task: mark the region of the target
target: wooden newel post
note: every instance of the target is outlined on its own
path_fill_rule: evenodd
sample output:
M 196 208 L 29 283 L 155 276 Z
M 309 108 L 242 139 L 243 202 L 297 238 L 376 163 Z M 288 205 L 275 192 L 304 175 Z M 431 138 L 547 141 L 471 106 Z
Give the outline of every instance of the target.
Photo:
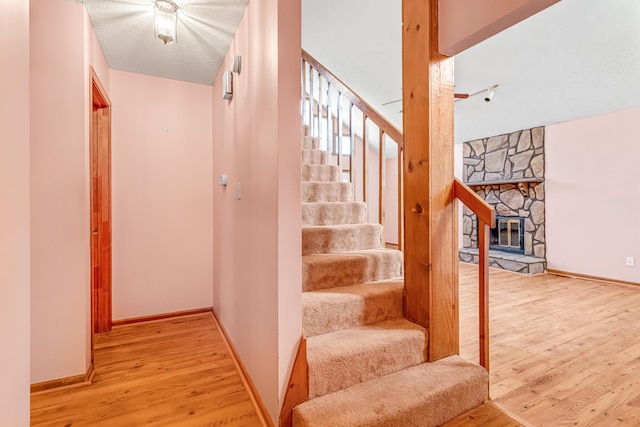
M 429 330 L 427 355 L 430 362 L 459 352 L 457 212 L 453 194 L 454 167 L 453 144 L 453 86 L 454 75 L 453 60 L 438 53 L 437 0 L 402 0 L 403 30 L 403 96 L 405 251 L 405 308 L 406 316 Z

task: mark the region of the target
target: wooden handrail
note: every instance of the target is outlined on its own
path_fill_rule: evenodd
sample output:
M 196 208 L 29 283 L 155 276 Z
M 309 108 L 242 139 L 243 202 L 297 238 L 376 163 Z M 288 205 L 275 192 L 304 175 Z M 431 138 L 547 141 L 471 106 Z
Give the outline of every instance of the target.
M 463 203 L 477 215 L 479 219 L 492 228 L 496 227 L 496 215 L 495 211 L 485 200 L 480 197 L 468 186 L 456 178 L 454 181 L 454 195 Z
M 313 57 L 304 50 L 302 50 L 302 59 L 307 62 L 317 71 L 333 86 L 339 89 L 349 102 L 359 108 L 363 113 L 367 117 L 378 126 L 381 130 L 395 141 L 399 146 L 403 147 L 403 137 L 402 132 L 398 129 L 369 104 L 365 101 L 343 82 L 328 70 Z
M 480 364 L 489 372 L 489 357 L 490 353 L 489 348 L 489 277 L 488 273 L 489 261 L 489 226 L 495 227 L 496 223 L 496 215 L 495 210 L 466 185 L 456 178 L 453 184 L 454 197 L 458 199 L 476 214 L 478 218 L 478 250 L 479 258 L 478 262 L 479 266 L 479 342 Z

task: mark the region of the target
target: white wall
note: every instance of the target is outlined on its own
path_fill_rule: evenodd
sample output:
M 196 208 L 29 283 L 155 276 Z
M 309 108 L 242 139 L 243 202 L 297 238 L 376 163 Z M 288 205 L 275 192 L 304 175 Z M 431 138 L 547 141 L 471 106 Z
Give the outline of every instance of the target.
M 110 70 L 110 96 L 112 103 L 112 181 L 113 315 L 114 320 L 181 311 L 212 306 L 213 247 L 212 126 L 212 87 L 121 71 Z
M 30 345 L 29 341 L 30 319 L 30 287 L 29 174 L 29 0 L 3 0 L 0 4 L 0 105 L 0 304 L 0 342 L 2 346 L 0 353 L 0 421 L 2 425 L 20 427 L 29 426 L 29 395 L 30 373 L 29 361 Z
M 439 0 L 439 51 L 449 56 L 453 56 L 485 40 L 509 27 L 522 21 L 540 11 L 558 2 L 560 0 L 483 0 L 479 1 L 457 0 Z
M 640 156 L 640 128 L 640 106 L 616 112 L 558 124 L 546 127 L 546 227 L 548 268 L 569 272 L 640 283 L 640 227 L 638 223 L 640 208 L 640 190 L 637 183 L 638 160 Z M 625 267 L 626 256 L 635 256 L 636 267 Z
M 242 55 L 242 72 L 234 75 L 234 97 L 229 102 L 221 98 L 221 74 L 216 77 L 213 88 L 213 154 L 214 180 L 222 173 L 228 175 L 228 187 L 214 186 L 214 258 L 214 307 L 256 386 L 273 420 L 277 420 L 301 332 L 301 219 L 300 174 L 301 121 L 300 110 L 300 2 L 295 0 L 262 0 L 250 2 L 225 59 L 223 69 L 228 68 L 231 54 Z M 241 199 L 236 196 L 237 183 L 241 184 Z
M 88 94 L 87 71 L 89 59 L 85 55 L 85 14 L 83 5 L 62 0 L 30 0 L 30 127 L 31 267 L 31 382 L 38 382 L 84 374 L 90 362 L 90 288 L 88 134 Z

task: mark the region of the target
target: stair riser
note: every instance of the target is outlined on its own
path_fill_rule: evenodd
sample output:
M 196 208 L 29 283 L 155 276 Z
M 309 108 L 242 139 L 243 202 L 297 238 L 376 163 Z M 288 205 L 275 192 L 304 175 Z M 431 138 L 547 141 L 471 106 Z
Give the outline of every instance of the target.
M 303 329 L 306 336 L 310 337 L 333 332 L 338 330 L 366 325 L 391 319 L 401 318 L 403 314 L 403 280 L 392 282 L 376 282 L 346 287 L 343 292 L 336 290 L 329 292 L 306 292 L 302 294 Z
M 308 338 L 307 349 L 309 372 L 309 398 L 311 399 L 341 390 L 362 382 L 387 375 L 426 361 L 426 335 L 423 329 L 414 324 L 413 329 L 393 330 L 376 330 L 374 334 L 366 333 L 367 343 L 350 342 L 344 343 L 339 351 L 327 350 L 325 336 Z
M 321 256 L 311 256 L 303 257 L 302 274 L 302 288 L 303 292 L 351 285 L 373 281 L 383 280 L 403 276 L 403 257 L 400 251 L 380 251 L 370 253 L 366 255 L 360 254 L 346 254 L 338 257 L 325 255 Z
M 303 138 L 302 145 L 302 149 L 319 149 L 319 138 L 315 137 L 308 136 L 304 136 Z
M 301 181 L 333 182 L 340 182 L 341 180 L 340 167 L 332 165 L 302 165 L 301 176 Z
M 354 202 L 350 203 L 303 203 L 302 208 L 302 226 L 326 226 L 344 224 L 361 224 L 366 222 L 366 205 L 361 202 Z
M 353 189 L 351 183 L 335 182 L 328 183 L 308 182 L 302 182 L 301 191 L 302 202 L 349 202 L 353 201 Z
M 302 233 L 302 255 L 315 254 L 338 253 L 353 251 L 382 248 L 383 244 L 382 237 L 382 227 L 378 224 L 359 224 L 350 226 L 331 226 L 320 228 L 303 228 Z
M 328 163 L 328 152 L 321 150 L 302 150 L 301 159 L 301 164 L 325 165 L 329 164 Z

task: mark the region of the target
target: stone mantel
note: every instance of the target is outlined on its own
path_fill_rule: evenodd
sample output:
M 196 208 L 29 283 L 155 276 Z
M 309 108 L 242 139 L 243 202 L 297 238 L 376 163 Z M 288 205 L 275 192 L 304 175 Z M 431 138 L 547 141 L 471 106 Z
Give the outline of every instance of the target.
M 509 184 L 532 183 L 541 183 L 545 180 L 541 178 L 521 178 L 519 179 L 513 179 L 497 180 L 485 181 L 469 182 L 465 182 L 465 185 L 472 187 L 475 186 L 498 185 Z

